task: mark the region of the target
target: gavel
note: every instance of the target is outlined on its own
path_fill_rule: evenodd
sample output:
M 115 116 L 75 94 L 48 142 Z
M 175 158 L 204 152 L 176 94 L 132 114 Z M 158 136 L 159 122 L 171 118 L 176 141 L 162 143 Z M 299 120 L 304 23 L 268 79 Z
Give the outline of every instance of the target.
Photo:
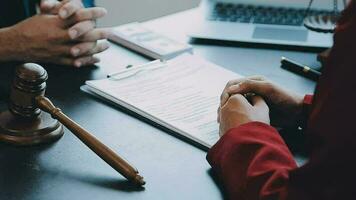
M 78 138 L 104 161 L 130 181 L 140 186 L 144 185 L 145 182 L 136 169 L 112 150 L 101 142 L 86 130 L 72 120 L 62 112 L 59 108 L 55 107 L 49 99 L 45 97 L 46 82 L 48 75 L 44 68 L 37 64 L 31 63 L 27 63 L 16 67 L 15 77 L 11 88 L 9 106 L 9 110 L 5 112 L 0 113 L 0 141 L 16 145 L 32 145 L 53 142 L 61 138 L 64 132 L 63 125 L 67 128 Z

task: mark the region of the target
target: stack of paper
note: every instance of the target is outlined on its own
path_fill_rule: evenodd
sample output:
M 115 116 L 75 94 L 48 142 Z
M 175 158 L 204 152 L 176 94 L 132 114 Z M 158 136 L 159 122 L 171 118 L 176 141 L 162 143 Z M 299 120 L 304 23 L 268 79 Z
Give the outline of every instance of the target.
M 185 52 L 192 52 L 193 50 L 192 46 L 174 40 L 166 37 L 162 35 L 149 30 L 143 26 L 139 23 L 132 23 L 120 26 L 113 29 L 113 34 L 109 38 L 109 40 L 124 46 L 128 48 L 144 55 L 151 58 L 165 60 L 170 59 Z

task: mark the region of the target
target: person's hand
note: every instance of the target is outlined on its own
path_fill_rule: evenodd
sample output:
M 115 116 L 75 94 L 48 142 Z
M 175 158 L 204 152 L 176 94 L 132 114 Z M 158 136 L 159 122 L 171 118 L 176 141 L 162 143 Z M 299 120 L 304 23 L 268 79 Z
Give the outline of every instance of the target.
M 69 29 L 69 33 L 72 37 L 73 40 L 75 37 L 79 37 L 81 35 L 76 35 L 77 31 L 82 32 L 80 40 L 84 44 L 80 44 L 70 50 L 74 56 L 79 56 L 85 54 L 86 52 L 99 53 L 96 51 L 102 49 L 102 51 L 106 50 L 109 46 L 109 43 L 105 42 L 98 43 L 96 38 L 103 39 L 107 39 L 110 33 L 110 29 L 104 28 L 96 28 L 92 30 L 90 28 L 91 26 L 95 27 L 96 22 L 95 20 L 105 15 L 107 11 L 105 9 L 97 7 L 91 8 L 85 8 L 81 0 L 65 0 L 60 2 L 56 0 L 41 0 L 40 8 L 42 13 L 58 15 L 61 19 L 65 20 L 69 23 L 76 24 Z M 78 61 L 74 63 L 77 66 L 86 65 Z M 78 21 L 78 24 L 73 23 Z M 85 34 L 85 30 L 87 31 Z
M 59 2 L 61 1 L 55 0 L 41 0 L 39 8 L 40 8 L 40 13 L 43 14 L 51 14 L 55 15 L 59 14 L 62 19 L 66 19 L 71 16 L 77 11 L 82 8 L 84 8 L 84 6 L 82 2 L 82 0 L 66 0 Z
M 260 122 L 270 124 L 269 109 L 266 103 L 262 97 L 256 95 L 252 95 L 247 99 L 244 95 L 236 94 L 229 97 L 221 108 L 219 117 L 220 119 L 220 137 L 224 135 L 228 131 L 231 129 L 250 122 Z
M 106 39 L 109 35 L 109 31 L 105 29 L 96 29 L 94 20 L 103 16 L 106 14 L 106 10 L 102 8 L 95 8 L 85 9 L 79 4 L 75 4 L 76 1 L 66 1 L 59 3 L 55 3 L 59 12 L 65 8 L 68 15 L 66 19 L 57 15 L 51 14 L 49 15 L 43 14 L 32 17 L 12 27 L 12 32 L 15 37 L 14 43 L 19 44 L 17 50 L 19 54 L 18 58 L 22 61 L 39 62 L 44 62 L 65 65 L 73 65 L 77 67 L 94 64 L 100 60 L 93 56 L 107 49 L 109 46 L 108 42 L 97 42 L 101 39 Z
M 226 86 L 221 96 L 221 104 L 219 110 L 225 105 L 231 95 L 238 94 L 246 95 L 252 93 L 260 96 L 265 99 L 270 108 L 271 114 L 271 124 L 280 127 L 292 127 L 297 126 L 301 116 L 303 105 L 303 96 L 293 93 L 282 88 L 260 76 L 254 76 L 252 77 L 244 78 L 230 81 Z
M 61 19 L 56 15 L 36 15 L 11 27 L 11 35 L 13 42 L 16 60 L 28 62 L 41 62 L 65 65 L 74 65 L 78 67 L 85 65 L 93 64 L 100 61 L 92 55 L 103 51 L 108 48 L 107 42 L 103 43 L 96 43 L 97 40 L 107 38 L 107 34 L 98 30 L 94 31 L 94 24 L 90 24 L 90 20 L 85 24 L 78 23 L 75 21 L 65 21 Z M 74 29 L 75 34 L 72 33 Z

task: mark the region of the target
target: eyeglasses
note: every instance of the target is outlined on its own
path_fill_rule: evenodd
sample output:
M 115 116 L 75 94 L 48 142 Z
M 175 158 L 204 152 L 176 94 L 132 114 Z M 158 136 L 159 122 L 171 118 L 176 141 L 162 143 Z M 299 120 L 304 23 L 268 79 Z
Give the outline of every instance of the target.
M 340 14 L 338 6 L 339 4 L 338 0 L 333 0 L 333 7 L 334 5 L 333 11 L 330 12 L 325 14 L 313 14 L 311 11 L 311 7 L 314 1 L 315 0 L 310 0 L 308 7 L 305 14 L 304 25 L 307 29 L 317 32 L 326 33 L 333 33 L 335 29 L 337 21 L 340 15 Z M 347 6 L 347 1 L 343 0 L 344 8 Z

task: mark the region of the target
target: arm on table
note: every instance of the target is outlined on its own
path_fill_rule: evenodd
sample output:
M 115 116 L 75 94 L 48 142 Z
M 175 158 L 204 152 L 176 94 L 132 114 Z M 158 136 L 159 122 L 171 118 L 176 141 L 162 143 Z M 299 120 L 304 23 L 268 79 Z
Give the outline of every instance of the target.
M 285 195 L 289 171 L 295 169 L 297 166 L 290 151 L 277 131 L 272 127 L 266 124 L 258 122 L 251 122 L 232 129 L 220 139 L 218 143 L 212 147 L 208 154 L 207 158 L 224 187 L 227 195 L 228 199 L 246 199 L 250 200 L 257 199 L 276 199 Z
M 279 134 L 276 129 L 271 126 L 264 123 L 256 122 L 251 122 L 229 130 L 209 152 L 207 158 L 224 187 L 225 188 L 228 199 L 246 199 L 250 200 L 257 199 L 283 199 L 287 194 L 287 185 L 289 177 L 289 172 L 297 167 L 293 157 L 288 148 Z M 304 99 L 302 116 L 305 116 L 305 122 L 310 112 L 310 107 L 312 102 L 313 96 L 307 94 Z

